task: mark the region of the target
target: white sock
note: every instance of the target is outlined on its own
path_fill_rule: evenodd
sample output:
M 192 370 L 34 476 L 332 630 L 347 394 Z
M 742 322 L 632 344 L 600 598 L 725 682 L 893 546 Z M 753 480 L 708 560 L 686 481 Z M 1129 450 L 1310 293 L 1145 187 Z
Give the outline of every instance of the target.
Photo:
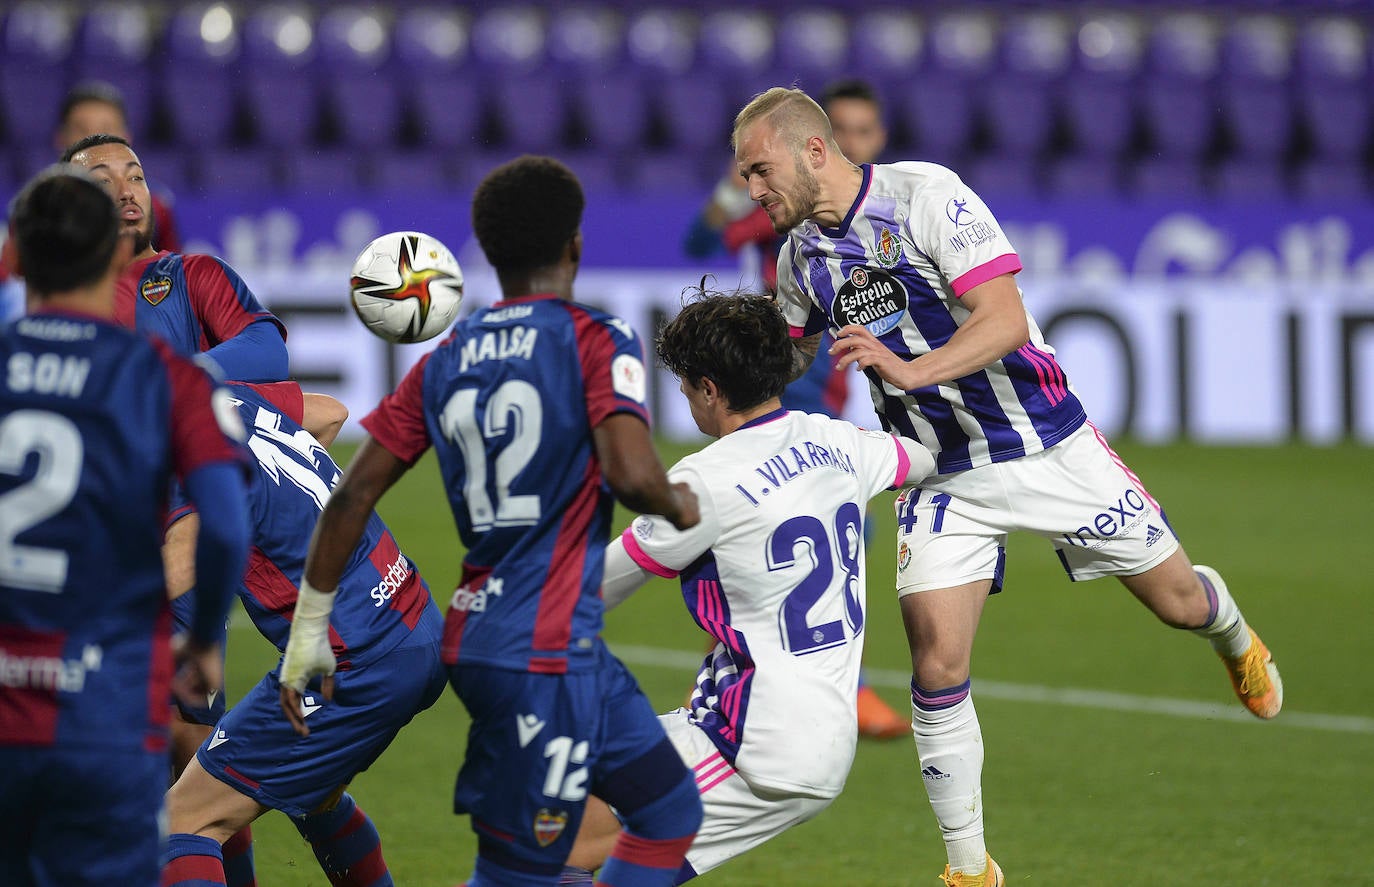
M 970 692 L 970 683 L 931 693 L 912 682 L 912 727 L 920 761 L 923 781 L 944 839 L 951 871 L 978 875 L 986 866 L 983 811 L 981 797 L 981 771 L 984 754 L 980 727 Z
M 1196 571 L 1207 595 L 1211 609 L 1211 618 L 1201 628 L 1193 629 L 1195 633 L 1207 638 L 1215 651 L 1229 658 L 1236 658 L 1244 654 L 1250 644 L 1249 629 L 1237 605 L 1224 582 L 1211 567 Z M 1212 576 L 1208 575 L 1204 570 L 1211 570 Z

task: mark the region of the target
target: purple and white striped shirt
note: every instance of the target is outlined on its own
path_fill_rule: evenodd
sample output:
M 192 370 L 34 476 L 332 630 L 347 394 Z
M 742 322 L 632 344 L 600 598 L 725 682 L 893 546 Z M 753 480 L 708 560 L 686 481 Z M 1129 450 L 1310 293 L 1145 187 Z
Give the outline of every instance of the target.
M 838 228 L 824 228 L 809 220 L 792 230 L 778 258 L 779 298 L 794 336 L 804 336 L 853 323 L 864 325 L 899 356 L 908 360 L 944 345 L 972 312 L 959 301 L 965 292 L 1000 275 L 1020 271 L 1021 262 L 987 206 L 952 171 L 932 163 L 904 162 L 863 166 L 859 196 Z M 1054 446 L 1083 424 L 1087 416 L 1028 310 L 1029 343 L 981 370 L 944 384 L 904 392 L 866 370 L 875 408 L 886 430 L 920 441 L 935 458 L 939 474 L 1017 458 Z

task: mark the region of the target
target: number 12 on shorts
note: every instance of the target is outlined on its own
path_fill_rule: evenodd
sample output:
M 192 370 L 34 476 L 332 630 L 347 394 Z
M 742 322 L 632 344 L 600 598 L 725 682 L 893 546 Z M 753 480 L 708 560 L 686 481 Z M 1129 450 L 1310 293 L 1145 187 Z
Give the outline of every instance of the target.
M 916 488 L 908 491 L 899 497 L 897 507 L 897 517 L 901 533 L 910 535 L 915 529 L 918 522 L 917 508 L 922 498 L 923 490 Z M 931 497 L 930 502 L 935 508 L 929 532 L 933 534 L 942 532 L 946 507 L 951 500 L 950 494 L 938 493 Z

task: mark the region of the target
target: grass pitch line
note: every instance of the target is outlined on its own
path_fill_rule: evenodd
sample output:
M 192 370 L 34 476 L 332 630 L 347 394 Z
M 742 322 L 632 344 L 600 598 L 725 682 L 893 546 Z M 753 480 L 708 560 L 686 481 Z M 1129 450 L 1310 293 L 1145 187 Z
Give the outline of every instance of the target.
M 1188 700 L 1076 688 L 1065 688 L 974 679 L 976 697 L 982 698 L 1127 712 L 1158 714 L 1200 720 L 1217 720 L 1259 725 L 1263 723 L 1236 705 L 1225 705 Z M 611 650 L 628 665 L 646 667 L 668 667 L 694 673 L 701 665 L 704 654 L 636 645 L 614 644 Z M 1374 734 L 1374 718 L 1357 716 L 1295 712 L 1284 710 L 1272 725 L 1345 733 Z M 892 670 L 865 668 L 865 674 L 871 685 L 906 690 L 910 683 L 910 674 Z

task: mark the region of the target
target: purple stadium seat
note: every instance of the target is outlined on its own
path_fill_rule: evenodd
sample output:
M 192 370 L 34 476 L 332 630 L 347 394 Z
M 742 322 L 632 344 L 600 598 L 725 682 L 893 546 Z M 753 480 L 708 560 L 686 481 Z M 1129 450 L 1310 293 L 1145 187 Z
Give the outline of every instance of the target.
M 1175 13 L 1164 16 L 1151 31 L 1145 51 L 1146 68 L 1152 80 L 1201 82 L 1209 80 L 1217 71 L 1219 64 L 1219 48 L 1217 28 L 1214 20 L 1200 13 Z
M 406 9 L 399 13 L 393 28 L 394 55 L 406 68 L 426 71 L 452 71 L 467 62 L 471 52 L 470 22 L 466 14 L 460 10 L 425 6 Z
M 912 76 L 921 63 L 924 51 L 924 34 L 920 20 L 910 10 L 876 9 L 860 13 L 851 23 L 851 69 L 860 76 L 879 82 L 894 76 Z
M 233 12 L 226 5 L 186 7 L 172 16 L 165 35 L 165 50 L 157 67 L 160 71 L 161 98 L 172 127 L 174 140 L 181 145 L 197 148 L 222 143 L 229 139 L 233 127 L 236 101 L 234 66 L 241 53 L 240 29 Z
M 722 84 L 713 76 L 702 75 L 689 78 L 667 78 L 660 83 L 655 96 L 667 142 L 670 147 L 724 151 L 728 150 L 732 119 L 738 109 L 728 97 Z
M 927 42 L 928 50 L 926 57 L 927 65 L 933 70 L 969 75 L 986 73 L 992 68 L 996 58 L 997 38 L 993 19 L 985 13 L 957 11 L 942 14 L 932 22 Z
M 682 10 L 659 8 L 651 8 L 634 15 L 627 26 L 626 37 L 626 53 L 630 63 L 647 71 L 676 75 L 683 75 L 690 71 L 695 57 L 699 23 L 696 17 Z
M 1223 85 L 1221 93 L 1222 115 L 1232 134 L 1233 151 L 1237 156 L 1259 158 L 1273 158 L 1284 152 L 1290 144 L 1293 111 L 1287 84 L 1234 80 Z
M 1203 193 L 1203 176 L 1199 165 L 1195 160 L 1175 157 L 1150 157 L 1139 160 L 1129 172 L 1128 192 L 1138 198 L 1147 200 L 1164 199 L 1195 198 Z
M 1078 151 L 1099 156 L 1119 155 L 1126 147 L 1134 130 L 1136 110 L 1134 105 L 1135 91 L 1131 85 L 1111 78 L 1075 74 L 1063 84 L 1061 96 L 1064 117 Z
M 616 157 L 603 151 L 556 151 L 553 155 L 569 167 L 578 178 L 585 191 L 592 192 L 603 192 L 622 187 L 625 176 L 623 171 L 627 164 L 618 161 Z
M 1145 50 L 1143 24 L 1136 16 L 1120 13 L 1092 14 L 1080 24 L 1074 41 L 1074 67 L 1078 72 L 1095 77 L 1123 80 L 1130 80 L 1137 76 L 1142 68 Z
M 763 72 L 769 68 L 776 51 L 774 33 L 769 17 L 762 12 L 742 9 L 729 9 L 708 14 L 703 18 L 697 46 L 697 67 L 733 78 Z
M 268 6 L 251 13 L 244 21 L 243 36 L 242 96 L 255 128 L 259 145 L 271 147 L 299 146 L 312 140 L 318 121 L 319 95 L 316 81 L 309 70 L 318 48 L 314 26 L 308 7 Z
M 397 143 L 403 111 L 401 90 L 385 70 L 350 70 L 338 70 L 322 78 L 322 96 L 339 128 L 339 135 L 341 143 L 366 148 L 384 147 Z
M 361 187 L 370 180 L 370 158 L 353 148 L 307 149 L 284 151 L 281 156 L 282 183 L 288 189 L 307 192 L 347 195 Z
M 380 151 L 372 159 L 372 182 L 378 190 L 414 194 L 429 193 L 450 188 L 454 185 L 456 176 L 448 163 L 447 152 L 428 150 Z
M 1305 200 L 1324 203 L 1338 202 L 1353 203 L 1366 201 L 1369 197 L 1369 180 L 1363 165 L 1357 161 L 1334 162 L 1320 159 L 1311 161 L 1297 170 L 1294 180 L 1294 190 L 1299 197 Z
M 1071 40 L 1068 22 L 1060 13 L 1042 11 L 1022 14 L 1008 18 L 1001 31 L 997 53 L 999 69 L 1013 74 L 1019 79 L 1032 79 L 1043 82 L 1053 80 L 1063 75 L 1068 68 L 1072 57 Z
M 318 21 L 316 29 L 318 51 L 317 62 L 326 71 L 343 70 L 375 70 L 388 60 L 391 50 L 391 36 L 388 26 L 376 12 L 355 6 L 329 7 Z
M 462 71 L 419 73 L 407 89 L 418 124 L 420 137 L 424 144 L 438 148 L 466 147 L 474 143 L 482 128 L 482 95 L 480 87 L 473 77 Z
M 540 10 L 526 6 L 513 7 L 497 5 L 482 13 L 473 23 L 471 45 L 475 58 L 495 76 L 510 72 L 532 72 L 544 62 L 546 55 L 547 32 L 544 17 Z
M 1222 70 L 1227 79 L 1247 81 L 1276 82 L 1286 79 L 1293 69 L 1293 41 L 1290 27 L 1282 18 L 1266 16 L 1247 16 L 1232 23 L 1222 40 Z
M 1039 176 L 1036 160 L 1018 153 L 993 153 L 983 155 L 959 170 L 962 179 L 995 209 L 997 202 L 1008 199 L 1036 196 L 1039 192 Z
M 1296 65 L 1303 80 L 1310 83 L 1359 85 L 1368 73 L 1368 40 L 1365 31 L 1357 21 L 1347 18 L 1325 17 L 1309 21 L 1299 34 L 1296 49 Z
M 638 192 L 650 192 L 707 193 L 720 174 L 725 154 L 710 156 L 694 151 L 651 151 L 641 152 L 628 159 L 628 178 L 621 180 L 622 187 Z
M 155 192 L 186 193 L 190 182 L 188 157 L 185 152 L 177 149 L 158 149 L 146 146 L 137 147 L 136 152 L 144 169 L 146 178 L 150 188 Z
M 110 83 L 120 89 L 123 95 L 130 131 L 137 135 L 146 131 L 152 117 L 152 89 L 153 75 L 148 64 L 153 41 L 152 27 L 147 10 L 143 5 L 131 3 L 113 3 L 96 6 L 81 19 L 73 54 L 75 75 L 78 80 L 97 79 Z
M 528 73 L 513 73 L 493 79 L 488 86 L 488 94 L 502 127 L 506 146 L 524 151 L 546 151 L 560 144 L 564 135 L 566 103 L 560 79 L 556 73 L 542 70 Z
M 849 35 L 844 16 L 837 12 L 811 8 L 783 14 L 777 22 L 775 55 L 771 66 L 779 83 L 789 83 L 796 79 L 815 94 L 825 83 L 844 72 L 849 53 Z
M 622 67 L 616 70 L 582 75 L 573 81 L 573 105 L 585 131 L 589 143 L 594 149 L 615 151 L 636 148 L 645 142 L 649 123 L 649 108 L 639 70 Z
M 625 19 L 614 10 L 602 7 L 552 7 L 547 28 L 547 56 L 550 63 L 556 66 L 579 71 L 604 71 L 617 67 L 625 61 L 626 51 Z
M 73 21 L 65 9 L 37 2 L 24 2 L 15 6 L 3 20 L 3 38 L 0 42 L 0 114 L 4 121 L 6 140 L 12 144 L 29 145 L 46 144 L 51 140 L 60 102 L 67 88 L 65 63 L 73 38 Z
M 249 66 L 244 73 L 241 85 L 246 103 L 256 131 L 258 144 L 273 147 L 289 147 L 308 143 L 314 138 L 317 122 L 319 96 L 314 79 L 301 72 L 285 72 L 280 69 L 266 69 Z
M 1118 196 L 1121 188 L 1121 170 L 1119 162 L 1113 158 L 1095 154 L 1077 154 L 1062 157 L 1052 162 L 1049 168 L 1049 193 L 1056 197 L 1099 197 L 1114 198 Z
M 1000 152 L 1025 156 L 1036 155 L 1047 147 L 1052 132 L 1053 110 L 1047 85 L 1028 78 L 998 77 L 985 84 L 983 102 L 985 116 L 995 149 Z
M 1227 159 L 1219 164 L 1212 176 L 1212 191 L 1219 197 L 1238 202 L 1248 202 L 1252 201 L 1267 202 L 1284 197 L 1288 190 L 1279 161 L 1265 158 L 1241 157 Z
M 1338 160 L 1353 159 L 1363 153 L 1369 141 L 1371 126 L 1371 110 L 1369 97 L 1364 87 L 1344 86 L 1328 89 L 1313 86 L 1301 91 L 1295 102 L 1306 124 L 1316 156 L 1323 159 Z
M 1157 79 L 1150 76 L 1141 86 L 1141 108 L 1153 146 L 1166 157 L 1194 160 L 1202 155 L 1212 141 L 1215 126 L 1213 97 L 1206 84 L 1178 79 Z
M 930 74 L 915 78 L 911 86 L 901 91 L 892 103 L 893 116 L 901 120 L 923 158 L 944 163 L 951 162 L 966 150 L 972 136 L 975 122 L 974 80 L 948 74 Z
M 270 152 L 258 149 L 228 148 L 219 148 L 203 151 L 197 157 L 195 163 L 195 190 L 207 194 L 252 190 L 270 190 L 279 186 L 278 164 Z

